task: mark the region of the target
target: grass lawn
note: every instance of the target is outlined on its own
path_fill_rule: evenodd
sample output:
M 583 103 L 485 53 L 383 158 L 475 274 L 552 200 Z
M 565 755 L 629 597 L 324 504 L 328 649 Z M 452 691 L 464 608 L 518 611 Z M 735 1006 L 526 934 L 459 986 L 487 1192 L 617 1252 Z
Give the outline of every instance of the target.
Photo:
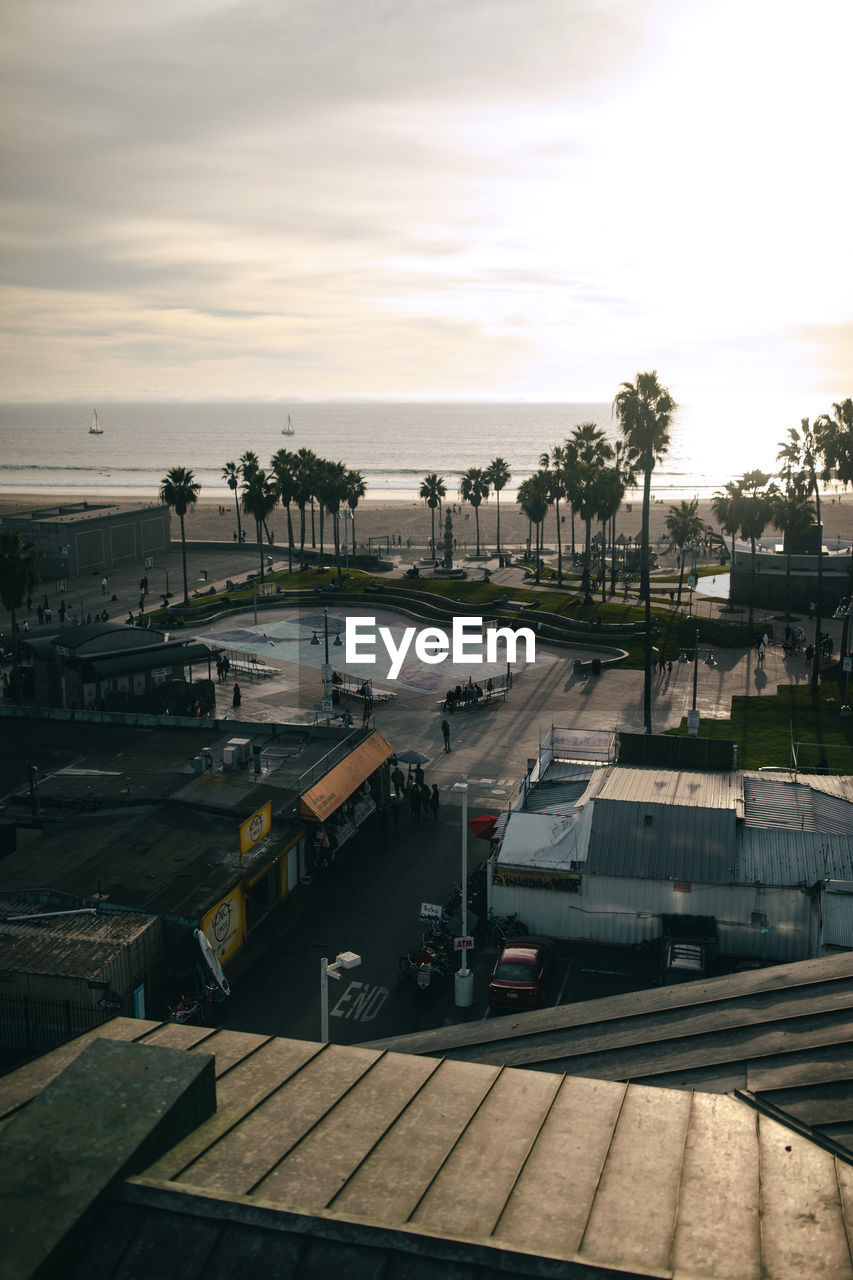
M 738 765 L 743 768 L 759 768 L 769 766 L 789 767 L 792 763 L 791 740 L 797 745 L 797 764 L 802 769 L 824 768 L 832 773 L 853 774 L 853 719 L 840 719 L 841 696 L 837 680 L 822 679 L 817 695 L 812 696 L 807 685 L 779 687 L 776 696 L 737 696 L 733 698 L 731 720 L 702 719 L 699 732 L 700 737 L 733 740 L 738 744 Z M 668 732 L 681 736 L 687 735 L 686 718 L 679 728 Z

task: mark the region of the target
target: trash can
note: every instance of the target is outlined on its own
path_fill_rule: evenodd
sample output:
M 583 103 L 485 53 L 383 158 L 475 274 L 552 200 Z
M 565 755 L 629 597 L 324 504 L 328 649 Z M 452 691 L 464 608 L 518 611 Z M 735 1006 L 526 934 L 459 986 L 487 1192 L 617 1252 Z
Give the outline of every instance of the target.
M 598 658 L 593 658 L 591 666 L 592 666 L 592 674 L 596 676 L 601 675 L 601 660 Z

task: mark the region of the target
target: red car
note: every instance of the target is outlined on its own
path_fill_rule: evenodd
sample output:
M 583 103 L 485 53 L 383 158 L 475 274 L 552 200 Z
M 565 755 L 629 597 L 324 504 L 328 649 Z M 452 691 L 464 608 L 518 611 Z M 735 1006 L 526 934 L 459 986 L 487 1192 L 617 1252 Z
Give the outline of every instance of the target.
M 540 1008 L 544 1001 L 544 990 L 554 959 L 554 944 L 544 937 L 525 936 L 506 941 L 490 978 L 488 1000 L 492 1008 L 504 1010 L 521 1010 Z

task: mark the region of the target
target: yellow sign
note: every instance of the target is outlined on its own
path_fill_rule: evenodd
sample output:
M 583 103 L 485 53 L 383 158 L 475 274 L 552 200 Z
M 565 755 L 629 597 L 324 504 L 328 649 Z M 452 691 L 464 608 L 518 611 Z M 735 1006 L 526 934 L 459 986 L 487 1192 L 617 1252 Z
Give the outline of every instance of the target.
M 208 912 L 201 921 L 201 929 L 206 935 L 220 963 L 224 964 L 242 946 L 244 939 L 244 915 L 242 890 L 238 887 Z
M 240 826 L 240 850 L 241 856 L 246 853 L 261 839 L 270 832 L 271 824 L 271 801 L 268 801 L 262 808 L 257 811 Z

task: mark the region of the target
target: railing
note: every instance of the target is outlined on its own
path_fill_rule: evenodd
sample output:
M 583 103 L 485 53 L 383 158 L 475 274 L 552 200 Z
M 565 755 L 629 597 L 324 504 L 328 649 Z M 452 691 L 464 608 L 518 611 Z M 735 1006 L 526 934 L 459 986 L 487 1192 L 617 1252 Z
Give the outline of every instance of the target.
M 8 1068 L 53 1049 L 78 1035 L 92 1030 L 115 1016 L 133 1016 L 132 997 L 124 998 L 119 1007 L 99 1008 L 96 1004 L 86 1005 L 63 999 L 38 998 L 26 995 L 0 994 L 0 1059 Z

